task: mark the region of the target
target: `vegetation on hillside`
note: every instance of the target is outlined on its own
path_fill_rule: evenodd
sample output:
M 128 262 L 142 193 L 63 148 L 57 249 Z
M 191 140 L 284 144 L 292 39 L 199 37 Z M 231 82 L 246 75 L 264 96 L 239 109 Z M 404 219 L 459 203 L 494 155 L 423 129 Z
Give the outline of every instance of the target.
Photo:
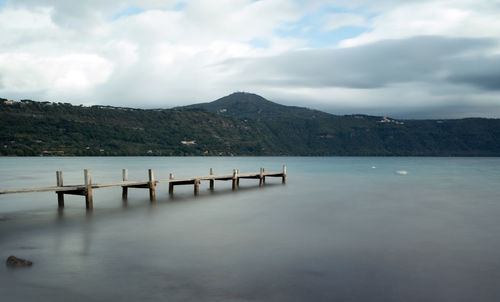
M 37 102 L 26 100 L 19 102 L 10 102 L 0 98 L 0 155 L 152 155 L 202 155 L 215 156 L 242 155 L 363 155 L 482 156 L 500 156 L 500 119 L 418 120 L 398 120 L 362 115 L 338 116 L 305 108 L 285 106 L 270 102 L 257 95 L 245 93 L 236 93 L 210 103 L 198 104 L 175 109 L 149 110 L 103 106 L 84 107 L 63 103 Z

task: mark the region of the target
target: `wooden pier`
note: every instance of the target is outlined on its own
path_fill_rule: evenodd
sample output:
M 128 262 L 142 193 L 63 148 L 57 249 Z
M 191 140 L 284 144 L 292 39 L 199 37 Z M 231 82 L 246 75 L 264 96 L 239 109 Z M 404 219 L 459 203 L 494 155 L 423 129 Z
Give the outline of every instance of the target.
M 240 173 L 240 170 L 234 169 L 232 174 L 228 174 L 216 175 L 213 168 L 210 168 L 209 175 L 197 177 L 176 179 L 171 172 L 168 179 L 162 179 L 156 180 L 152 169 L 148 170 L 148 181 L 128 181 L 128 169 L 122 169 L 122 181 L 97 184 L 93 184 L 91 180 L 91 173 L 89 169 L 84 169 L 84 183 L 77 185 L 64 185 L 62 171 L 56 171 L 56 186 L 35 188 L 7 190 L 0 190 L 0 194 L 30 193 L 33 192 L 49 192 L 54 191 L 57 195 L 58 205 L 59 209 L 64 207 L 64 194 L 85 196 L 86 209 L 93 209 L 93 189 L 112 187 L 122 187 L 122 197 L 125 201 L 128 197 L 128 188 L 137 188 L 148 189 L 150 201 L 156 201 L 156 186 L 161 183 L 169 183 L 169 189 L 168 191 L 171 196 L 174 192 L 174 187 L 178 185 L 193 185 L 195 195 L 199 195 L 199 186 L 202 181 L 209 181 L 209 189 L 214 190 L 214 184 L 216 180 L 225 181 L 232 181 L 232 190 L 237 190 L 240 179 L 259 179 L 259 186 L 265 184 L 266 177 L 278 177 L 282 178 L 282 184 L 286 183 L 286 165 L 283 165 L 283 170 L 280 172 L 267 172 L 262 167 L 258 173 Z

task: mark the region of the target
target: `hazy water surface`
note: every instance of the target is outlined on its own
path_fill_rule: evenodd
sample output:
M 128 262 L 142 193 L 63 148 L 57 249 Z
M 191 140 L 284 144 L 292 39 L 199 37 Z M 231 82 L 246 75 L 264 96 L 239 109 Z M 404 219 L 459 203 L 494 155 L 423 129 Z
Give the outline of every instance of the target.
M 3 301 L 178 301 L 500 301 L 500 158 L 289 158 L 277 157 L 185 158 L 134 157 L 128 158 L 0 158 L 0 189 L 55 185 L 55 170 L 63 170 L 65 184 L 83 183 L 83 168 L 91 168 L 94 183 L 121 180 L 121 168 L 128 168 L 130 180 L 147 180 L 147 168 L 155 168 L 156 179 L 165 178 L 173 171 L 177 177 L 207 175 L 210 167 L 225 175 L 237 167 L 243 172 L 257 172 L 261 166 L 278 172 L 284 162 L 288 167 L 287 185 L 282 185 L 280 179 L 269 179 L 264 187 L 259 188 L 257 180 L 241 180 L 239 191 L 231 192 L 231 182 L 216 182 L 214 192 L 208 191 L 208 183 L 202 183 L 199 196 L 194 198 L 192 186 L 176 187 L 174 197 L 168 197 L 168 184 L 158 184 L 156 203 L 149 202 L 147 190 L 130 189 L 128 202 L 122 202 L 120 187 L 94 190 L 94 211 L 86 212 L 82 196 L 67 196 L 65 209 L 58 212 L 56 195 L 52 193 L 0 195 L 0 256 L 2 263 L 10 254 L 33 260 L 33 267 L 12 269 L 0 264 L 0 296 Z M 408 171 L 405 176 L 395 171 Z

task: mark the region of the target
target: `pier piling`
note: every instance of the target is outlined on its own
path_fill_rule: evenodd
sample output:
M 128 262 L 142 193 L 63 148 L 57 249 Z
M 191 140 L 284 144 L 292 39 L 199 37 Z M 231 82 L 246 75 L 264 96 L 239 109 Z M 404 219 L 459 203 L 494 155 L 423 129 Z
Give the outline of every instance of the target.
M 195 179 L 194 182 L 194 195 L 197 195 L 195 196 L 199 195 L 199 191 L 200 179 Z
M 172 195 L 174 191 L 174 186 L 173 182 L 169 182 L 169 194 Z M 169 178 L 169 180 L 174 180 L 174 174 L 172 173 L 170 173 Z
M 126 186 L 122 186 L 122 200 L 127 200 L 128 198 L 128 187 Z M 122 178 L 124 182 L 127 181 L 128 181 L 128 169 L 123 169 L 122 172 Z
M 239 169 L 235 170 L 237 171 L 237 174 L 238 176 L 236 180 L 236 186 L 239 187 L 240 177 L 239 178 L 240 172 L 240 170 Z
M 236 191 L 237 185 L 238 174 L 237 169 L 233 169 L 232 187 L 233 192 L 235 189 Z
M 63 208 L 64 206 L 64 193 L 60 192 L 57 192 L 58 198 L 58 206 L 59 208 Z M 57 185 L 59 187 L 63 187 L 63 184 L 62 171 L 56 171 Z
M 282 183 L 285 184 L 286 182 L 286 165 L 283 165 L 282 178 Z
M 149 169 L 148 171 L 149 179 L 149 184 L 148 182 L 149 189 L 150 201 L 155 201 L 156 199 L 156 195 L 155 188 L 156 190 L 156 185 L 154 177 L 154 173 L 153 169 Z
M 265 169 L 263 168 L 261 168 L 260 175 L 260 180 L 259 184 L 261 187 L 264 183 L 265 184 L 266 177 L 265 174 Z
M 214 189 L 214 181 L 215 183 L 214 179 L 210 179 L 209 182 L 209 186 L 211 191 L 215 190 Z M 210 176 L 213 176 L 214 174 L 214 169 L 212 168 L 210 168 Z
M 85 187 L 84 191 L 86 203 L 86 208 L 89 209 L 93 209 L 93 194 L 92 189 L 91 174 L 89 169 L 85 169 L 84 172 L 84 181 Z

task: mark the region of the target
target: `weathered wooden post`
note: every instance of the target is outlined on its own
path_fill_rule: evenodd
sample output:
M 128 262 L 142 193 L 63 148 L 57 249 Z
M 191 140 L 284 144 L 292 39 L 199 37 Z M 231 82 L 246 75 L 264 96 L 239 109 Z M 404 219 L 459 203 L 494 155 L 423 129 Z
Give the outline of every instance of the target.
M 126 186 L 122 186 L 122 198 L 123 200 L 127 200 L 128 198 L 128 187 Z M 127 181 L 128 181 L 128 169 L 123 169 L 122 172 L 122 178 L 124 182 Z
M 93 194 L 92 189 L 91 174 L 89 169 L 84 169 L 84 173 L 85 189 L 84 188 L 85 193 L 86 207 L 88 209 L 93 209 Z
M 265 169 L 263 168 L 261 168 L 260 175 L 260 181 L 259 185 L 262 186 L 264 184 L 265 184 L 266 177 L 265 176 Z
M 195 197 L 197 195 L 199 195 L 199 191 L 200 179 L 195 179 L 194 182 L 194 193 Z
M 239 187 L 240 177 L 239 179 L 240 171 L 241 170 L 237 169 L 237 175 L 238 175 L 236 183 L 237 187 Z
M 238 174 L 236 169 L 233 169 L 232 187 L 232 190 L 236 190 L 237 186 L 237 182 Z
M 284 163 L 283 167 L 282 182 L 284 185 L 286 182 L 286 166 Z
M 174 192 L 174 186 L 173 182 L 169 182 L 169 193 L 171 196 Z M 174 174 L 172 173 L 170 173 L 169 179 L 172 180 L 174 180 Z
M 155 189 L 156 185 L 154 177 L 154 171 L 151 169 L 148 170 L 149 180 L 149 184 L 148 182 L 149 189 L 150 201 L 154 201 L 156 200 L 156 196 Z
M 64 193 L 60 192 L 57 192 L 58 198 L 58 206 L 59 208 L 63 208 L 64 206 Z M 56 171 L 57 185 L 58 187 L 62 187 L 63 185 L 62 171 Z
M 210 190 L 212 190 L 213 192 L 214 188 L 214 181 L 215 183 L 214 179 L 210 179 Z M 210 175 L 213 176 L 214 174 L 214 169 L 212 168 L 210 168 Z

